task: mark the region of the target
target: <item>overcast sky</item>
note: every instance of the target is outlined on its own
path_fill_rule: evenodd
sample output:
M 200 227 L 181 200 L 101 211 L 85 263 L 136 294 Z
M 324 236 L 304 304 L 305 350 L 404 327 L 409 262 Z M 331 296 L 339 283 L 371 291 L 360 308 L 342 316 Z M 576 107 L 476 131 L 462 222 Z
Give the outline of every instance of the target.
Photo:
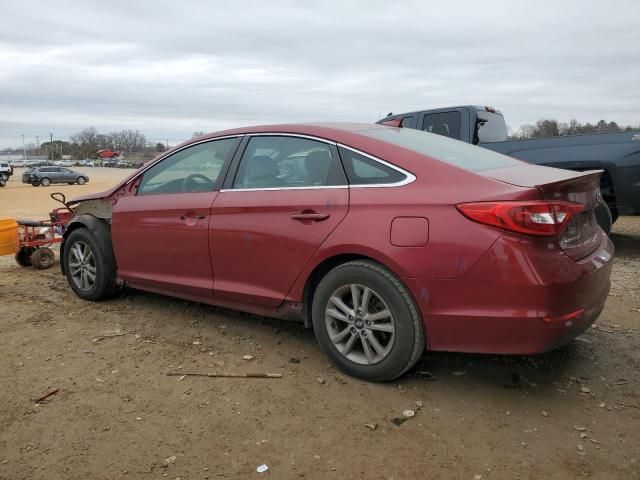
M 63 1 L 1 0 L 0 15 L 0 148 L 22 146 L 21 134 L 25 134 L 27 143 L 48 138 L 50 132 L 60 140 L 90 125 L 105 132 L 126 128 L 139 129 L 154 141 L 180 142 L 196 131 L 211 131 L 249 124 L 308 121 L 374 121 L 386 113 L 464 104 L 493 105 L 502 110 L 511 127 L 546 117 L 565 121 L 571 118 L 593 122 L 603 118 L 626 124 L 640 125 L 640 1 L 444 1 L 237 1 L 233 2 L 101 0 Z

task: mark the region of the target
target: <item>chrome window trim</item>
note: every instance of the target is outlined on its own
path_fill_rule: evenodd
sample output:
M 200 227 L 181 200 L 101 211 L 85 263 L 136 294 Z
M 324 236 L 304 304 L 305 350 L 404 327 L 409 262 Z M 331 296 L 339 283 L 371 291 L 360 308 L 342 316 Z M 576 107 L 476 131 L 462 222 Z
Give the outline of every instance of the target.
M 244 135 L 251 137 L 256 136 L 280 136 L 295 137 L 309 139 L 336 146 L 338 144 L 334 141 L 324 138 L 305 134 L 291 133 L 284 133 L 280 132 L 274 133 L 269 133 L 262 132 L 258 133 L 248 133 Z
M 128 185 L 136 180 L 148 170 L 162 161 L 187 148 L 197 145 L 214 141 L 233 138 L 237 138 L 244 137 L 246 134 L 235 134 L 233 135 L 229 135 L 218 137 L 210 138 L 191 143 L 160 157 L 155 161 L 145 166 L 138 171 L 136 175 L 126 182 L 124 185 Z
M 321 142 L 350 150 L 397 171 L 405 176 L 405 179 L 399 182 L 380 184 L 366 184 L 352 185 L 348 183 L 344 185 L 328 186 L 307 186 L 251 188 L 233 188 L 221 189 L 219 193 L 230 192 L 244 192 L 267 191 L 294 190 L 340 189 L 351 188 L 383 188 L 404 186 L 416 180 L 416 176 L 404 169 L 381 159 L 352 147 L 323 138 L 305 134 L 274 132 L 262 132 L 258 133 L 247 133 L 246 136 L 282 136 L 304 138 Z
M 238 188 L 224 189 L 220 190 L 221 193 L 226 192 L 234 192 L 257 191 L 268 191 L 291 190 L 307 190 L 330 189 L 347 189 L 350 187 L 347 185 L 332 185 L 330 186 L 305 186 L 283 187 L 276 187 L 254 188 Z
M 411 183 L 416 180 L 416 176 L 410 172 L 379 158 L 357 149 L 343 144 L 337 143 L 337 146 L 351 151 L 366 157 L 372 160 L 388 167 L 404 175 L 405 179 L 398 182 L 377 184 L 359 184 L 355 185 L 349 184 L 349 188 L 383 188 L 404 186 Z

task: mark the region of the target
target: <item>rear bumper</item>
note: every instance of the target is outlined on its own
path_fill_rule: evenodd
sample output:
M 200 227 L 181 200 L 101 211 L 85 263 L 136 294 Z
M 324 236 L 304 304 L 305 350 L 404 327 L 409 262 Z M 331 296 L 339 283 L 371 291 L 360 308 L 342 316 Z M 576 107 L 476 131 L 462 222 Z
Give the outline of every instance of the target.
M 427 338 L 427 347 L 432 350 L 514 354 L 533 354 L 550 350 L 576 337 L 597 319 L 603 308 L 609 293 L 613 251 L 613 245 L 603 232 L 599 248 L 586 258 L 576 262 L 567 256 L 552 243 L 541 239 L 524 240 L 520 237 L 502 235 L 467 275 L 453 280 L 403 279 L 411 290 L 421 311 Z

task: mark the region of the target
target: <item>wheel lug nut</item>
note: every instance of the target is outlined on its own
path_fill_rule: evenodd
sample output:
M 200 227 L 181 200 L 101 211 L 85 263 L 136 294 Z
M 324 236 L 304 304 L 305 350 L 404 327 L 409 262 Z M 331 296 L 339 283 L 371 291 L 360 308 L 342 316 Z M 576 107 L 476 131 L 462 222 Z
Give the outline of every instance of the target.
M 362 330 L 361 334 L 366 337 L 367 336 L 367 332 L 366 330 Z
M 351 330 L 352 333 L 356 333 L 356 328 L 354 327 L 352 327 Z

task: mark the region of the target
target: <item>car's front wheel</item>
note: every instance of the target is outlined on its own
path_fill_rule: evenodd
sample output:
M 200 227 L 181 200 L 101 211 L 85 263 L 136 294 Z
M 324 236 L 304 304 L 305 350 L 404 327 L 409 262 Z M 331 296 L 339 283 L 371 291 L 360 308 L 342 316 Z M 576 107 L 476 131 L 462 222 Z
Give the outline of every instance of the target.
M 84 185 L 86 182 L 86 178 L 81 176 L 77 178 L 77 184 L 80 185 Z
M 41 179 L 40 182 L 41 185 L 46 187 L 50 185 L 51 184 L 51 180 L 49 178 L 45 177 Z
M 96 236 L 89 230 L 85 228 L 80 228 L 71 232 L 65 241 L 63 260 L 65 274 L 71 287 L 78 296 L 87 300 L 101 300 L 111 296 L 117 291 L 116 278 L 116 267 L 108 229 L 105 225 L 103 235 Z
M 334 268 L 320 282 L 314 294 L 312 309 L 312 320 L 315 333 L 321 348 L 340 369 L 353 376 L 371 381 L 389 381 L 401 375 L 414 365 L 421 355 L 425 345 L 423 325 L 417 308 L 406 288 L 396 276 L 375 262 L 363 260 L 349 262 Z

